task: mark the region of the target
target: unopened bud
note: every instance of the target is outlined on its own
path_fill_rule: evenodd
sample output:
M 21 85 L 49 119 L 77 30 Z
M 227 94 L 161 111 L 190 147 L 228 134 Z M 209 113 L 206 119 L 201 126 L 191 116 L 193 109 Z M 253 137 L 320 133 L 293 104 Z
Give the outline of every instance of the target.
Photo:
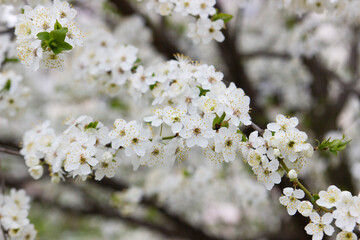
M 297 172 L 293 169 L 291 169 L 288 173 L 288 178 L 289 176 L 290 180 L 294 180 L 297 179 L 298 175 L 297 177 Z
M 51 182 L 57 184 L 59 183 L 61 179 L 60 178 L 58 175 L 53 175 L 51 178 Z
M 37 165 L 37 166 L 32 167 L 28 170 L 31 176 L 32 177 L 36 180 L 40 179 L 42 177 L 43 173 L 43 167 L 41 165 Z
M 110 152 L 106 151 L 103 155 L 102 157 L 103 157 L 104 162 L 107 162 L 108 163 L 112 161 L 113 157 L 113 156 Z
M 280 150 L 278 149 L 273 149 L 273 154 L 275 157 L 279 157 L 280 155 Z

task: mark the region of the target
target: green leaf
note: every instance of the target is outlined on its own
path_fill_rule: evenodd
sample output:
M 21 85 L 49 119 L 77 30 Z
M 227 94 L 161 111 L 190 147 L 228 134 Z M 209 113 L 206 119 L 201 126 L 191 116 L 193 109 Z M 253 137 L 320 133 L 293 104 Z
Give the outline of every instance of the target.
M 54 53 L 55 54 L 57 55 L 58 54 L 62 52 L 63 51 L 71 50 L 73 47 L 69 44 L 65 42 L 61 43 L 59 43 L 59 44 L 54 41 L 50 43 L 50 47 Z
M 206 90 L 199 86 L 196 86 L 200 89 L 200 93 L 199 96 L 205 96 L 207 92 L 211 91 L 210 90 Z
M 313 194 L 311 199 L 312 203 L 316 203 L 316 201 L 320 198 L 318 194 Z
M 152 90 L 157 86 L 157 82 L 154 84 L 149 86 L 150 90 Z
M 142 60 L 139 58 L 138 57 L 134 63 L 134 65 L 131 70 L 131 71 L 135 71 L 138 67 L 140 64 Z
M 286 19 L 285 20 L 285 25 L 287 30 L 291 30 L 294 29 L 294 28 L 299 21 L 298 18 L 294 17 L 290 17 Z
M 249 141 L 248 140 L 248 139 L 244 133 L 241 132 L 243 131 L 237 130 L 237 133 L 242 134 L 242 140 L 240 141 L 245 142 Z
M 62 25 L 56 20 L 56 23 L 54 25 L 54 29 L 57 30 L 58 29 L 62 29 Z
M 45 50 L 49 47 L 49 41 L 47 40 L 43 41 L 42 40 L 41 45 L 42 49 Z
M 8 79 L 6 83 L 5 84 L 5 85 L 2 90 L 3 91 L 9 91 L 11 87 L 11 79 Z
M 58 47 L 62 48 L 62 50 L 67 51 L 67 50 L 71 50 L 73 47 L 69 44 L 65 42 L 64 43 L 58 44 Z
M 222 125 L 223 120 L 225 119 L 226 114 L 225 112 L 219 117 L 216 113 L 216 116 L 213 121 L 213 128 L 216 129 L 220 129 Z
M 191 174 L 188 170 L 184 169 L 183 172 L 183 176 L 186 177 L 190 177 L 191 175 Z
M 115 98 L 111 100 L 109 104 L 110 104 L 111 108 L 122 111 L 127 111 L 128 109 L 128 105 L 124 103 L 119 99 L 117 98 Z
M 91 122 L 85 126 L 85 130 L 92 129 L 96 129 L 97 125 L 98 125 L 98 121 L 94 121 L 96 122 Z
M 50 35 L 49 32 L 43 31 L 45 32 L 41 32 L 37 34 L 38 39 L 43 40 L 41 41 L 49 40 L 50 39 Z
M 4 63 L 13 62 L 17 62 L 20 60 L 17 58 L 5 58 L 4 61 Z
M 59 43 L 64 43 L 66 35 L 66 34 L 68 31 L 68 29 L 66 28 L 62 28 L 60 29 L 54 30 L 50 32 L 50 38 L 55 40 L 56 43 L 61 44 Z
M 225 23 L 229 22 L 233 17 L 232 15 L 223 13 L 218 13 L 214 15 L 213 15 L 211 19 L 213 21 L 215 21 L 221 19 L 225 22 L 223 23 Z
M 58 47 L 50 47 L 54 54 L 57 55 L 62 52 L 62 48 Z

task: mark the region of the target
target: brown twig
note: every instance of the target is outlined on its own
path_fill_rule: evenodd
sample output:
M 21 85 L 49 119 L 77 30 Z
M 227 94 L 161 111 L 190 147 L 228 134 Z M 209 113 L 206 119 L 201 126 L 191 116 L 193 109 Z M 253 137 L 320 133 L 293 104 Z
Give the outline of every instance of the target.
M 19 151 L 6 148 L 2 147 L 0 147 L 0 153 L 4 153 L 17 156 L 21 156 L 22 158 L 22 156 Z

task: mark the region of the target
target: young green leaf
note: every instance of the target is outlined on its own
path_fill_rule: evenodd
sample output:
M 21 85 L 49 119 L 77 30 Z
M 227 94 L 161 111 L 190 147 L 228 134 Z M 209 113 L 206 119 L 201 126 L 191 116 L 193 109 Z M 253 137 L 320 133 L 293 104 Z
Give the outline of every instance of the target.
M 17 62 L 20 60 L 17 58 L 5 58 L 4 61 L 4 63 L 13 62 Z
M 223 13 L 218 13 L 214 15 L 213 15 L 211 19 L 213 21 L 215 21 L 221 19 L 225 22 L 223 23 L 225 23 L 229 22 L 233 17 L 232 15 Z
M 1 91 L 9 91 L 11 87 L 11 79 L 8 79 L 6 83 L 5 84 L 5 85 Z
M 65 40 L 66 34 L 68 31 L 68 29 L 66 28 L 62 28 L 60 29 L 54 30 L 50 32 L 50 38 L 55 40 L 57 44 L 63 43 Z
M 214 129 L 218 129 L 221 128 L 221 125 L 223 121 L 224 120 L 226 115 L 225 112 L 220 116 L 219 117 L 216 113 L 216 116 L 213 121 L 213 127 Z
M 205 96 L 207 92 L 211 91 L 210 90 L 206 90 L 199 86 L 196 86 L 200 89 L 200 93 L 199 96 Z
M 149 86 L 150 90 L 153 90 L 157 85 L 157 81 L 156 83 Z
M 242 136 L 242 140 L 240 141 L 244 142 L 247 142 L 248 140 L 246 136 L 242 131 L 238 130 L 237 129 L 237 133 L 241 134 Z
M 97 125 L 98 125 L 98 121 L 94 121 L 96 122 L 91 122 L 85 126 L 85 130 L 92 129 L 96 129 Z
M 56 23 L 54 24 L 54 28 L 55 30 L 63 28 L 62 27 L 62 26 L 56 19 Z
M 347 144 L 351 142 L 351 140 L 346 141 L 342 141 L 345 139 L 345 135 L 343 135 L 342 139 L 336 139 L 331 141 L 331 138 L 329 138 L 321 142 L 321 144 L 317 139 L 318 145 L 315 149 L 318 150 L 328 150 L 335 155 L 337 155 L 338 152 L 343 150 L 346 148 Z
M 37 34 L 38 39 L 43 40 L 41 41 L 49 40 L 50 39 L 50 35 L 49 32 L 43 31 L 45 32 L 41 32 Z
M 63 43 L 58 44 L 58 47 L 62 49 L 64 51 L 71 50 L 73 47 L 69 44 L 65 42 Z

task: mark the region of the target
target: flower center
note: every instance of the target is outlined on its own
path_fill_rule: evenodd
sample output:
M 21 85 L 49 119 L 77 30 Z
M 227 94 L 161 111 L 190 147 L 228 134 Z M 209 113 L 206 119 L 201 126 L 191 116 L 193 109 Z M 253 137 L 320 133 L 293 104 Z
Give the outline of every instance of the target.
M 193 132 L 195 135 L 199 135 L 201 133 L 201 129 L 197 127 L 197 128 L 194 129 Z

